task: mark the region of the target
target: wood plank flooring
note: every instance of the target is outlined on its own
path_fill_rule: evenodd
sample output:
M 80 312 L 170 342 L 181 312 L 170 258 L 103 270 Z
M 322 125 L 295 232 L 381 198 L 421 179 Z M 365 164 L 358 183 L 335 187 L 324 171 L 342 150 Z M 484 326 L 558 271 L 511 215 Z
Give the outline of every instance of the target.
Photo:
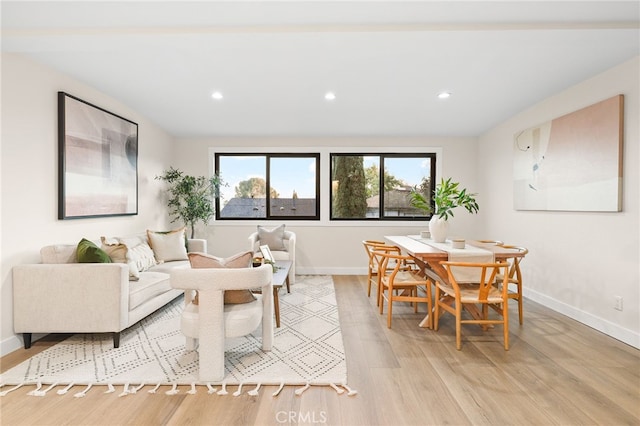
M 366 276 L 334 276 L 348 366 L 348 385 L 359 392 L 354 396 L 338 395 L 330 387 L 313 387 L 297 397 L 294 387 L 285 387 L 278 397 L 271 397 L 276 387 L 263 387 L 258 396 L 242 395 L 238 397 L 210 395 L 201 390 L 195 395 L 188 395 L 185 387 L 179 395 L 149 394 L 147 386 L 134 395 L 118 398 L 117 393 L 103 394 L 104 387 L 93 388 L 83 399 L 72 396 L 84 388 L 79 385 L 63 396 L 50 392 L 44 397 L 27 396 L 28 388 L 21 388 L 0 398 L 0 425 L 284 425 L 305 424 L 348 425 L 635 425 L 640 424 L 640 351 L 533 302 L 525 301 L 525 322 L 522 327 L 513 319 L 510 330 L 511 348 L 507 353 L 503 350 L 501 326 L 487 331 L 472 325 L 463 327 L 462 351 L 455 350 L 455 327 L 452 315 L 443 316 L 438 332 L 417 327 L 425 312 L 425 307 L 417 314 L 406 304 L 395 304 L 392 329 L 386 329 L 386 315 L 379 315 L 373 298 L 366 298 Z M 59 337 L 37 341 L 29 351 L 19 350 L 2 358 L 0 368 L 4 371 L 57 342 Z M 517 308 L 513 303 L 511 318 L 516 318 Z

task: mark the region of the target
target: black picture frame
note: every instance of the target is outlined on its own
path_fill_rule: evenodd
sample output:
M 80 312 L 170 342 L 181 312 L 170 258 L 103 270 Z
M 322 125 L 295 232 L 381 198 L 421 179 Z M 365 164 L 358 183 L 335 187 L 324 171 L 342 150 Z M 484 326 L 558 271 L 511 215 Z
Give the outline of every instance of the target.
M 58 216 L 59 220 L 113 216 L 138 215 L 138 124 L 90 103 L 64 92 L 58 92 L 58 163 L 59 167 L 58 186 Z

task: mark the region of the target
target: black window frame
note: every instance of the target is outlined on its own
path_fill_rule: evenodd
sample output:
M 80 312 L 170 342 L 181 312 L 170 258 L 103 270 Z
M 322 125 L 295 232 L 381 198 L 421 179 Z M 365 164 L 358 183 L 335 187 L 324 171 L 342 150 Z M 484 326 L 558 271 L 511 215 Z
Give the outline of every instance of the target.
M 321 175 L 320 171 L 321 167 L 320 157 L 320 153 L 314 152 L 276 153 L 270 152 L 216 152 L 214 155 L 214 169 L 219 175 L 220 171 L 220 157 L 265 157 L 265 173 L 266 195 L 270 194 L 271 188 L 271 158 L 306 158 L 315 159 L 316 163 L 315 177 L 315 190 L 316 194 L 315 211 L 314 215 L 301 216 L 281 215 L 271 215 L 271 196 L 265 196 L 265 217 L 221 217 L 221 204 L 219 194 L 215 199 L 215 220 L 225 221 L 234 220 L 255 220 L 278 221 L 288 220 L 297 221 L 303 220 L 320 221 L 321 202 L 320 183 Z M 225 176 L 220 176 L 223 180 Z
M 429 193 L 433 194 L 436 183 L 436 164 L 437 156 L 435 152 L 394 152 L 330 152 L 329 157 L 329 221 L 365 221 L 369 222 L 390 221 L 423 221 L 431 219 L 433 212 L 426 215 L 412 216 L 385 216 L 382 214 L 385 210 L 384 203 L 384 191 L 381 191 L 379 209 L 381 213 L 379 217 L 341 218 L 335 218 L 333 215 L 333 208 L 332 169 L 334 156 L 345 156 L 379 157 L 380 161 L 380 165 L 379 188 L 384 188 L 384 158 L 430 158 L 430 186 Z M 431 196 L 431 212 L 435 211 L 435 206 L 433 198 Z

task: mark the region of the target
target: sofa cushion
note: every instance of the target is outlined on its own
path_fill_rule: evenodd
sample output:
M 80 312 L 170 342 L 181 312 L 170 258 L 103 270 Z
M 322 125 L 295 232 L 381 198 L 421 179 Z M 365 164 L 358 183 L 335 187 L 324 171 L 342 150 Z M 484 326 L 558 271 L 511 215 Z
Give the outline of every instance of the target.
M 148 271 L 155 272 L 160 272 L 169 274 L 173 269 L 178 268 L 189 268 L 190 264 L 188 260 L 183 261 L 174 261 L 156 264 L 156 265 L 148 269 Z
M 257 229 L 258 231 L 258 238 L 260 242 L 260 245 L 268 245 L 270 250 L 281 251 L 286 250 L 284 239 L 285 225 L 283 224 L 272 229 L 268 229 L 258 225 Z
M 77 246 L 76 255 L 77 253 L 77 259 L 79 263 L 112 263 L 112 261 L 108 254 L 94 243 L 84 238 L 80 240 Z
M 58 244 L 56 245 L 50 245 L 42 247 L 40 251 L 41 257 L 41 262 L 44 264 L 52 264 L 77 263 L 77 245 L 67 244 Z
M 170 279 L 169 274 L 158 272 L 147 271 L 139 274 L 139 280 L 135 281 L 130 281 L 129 306 L 130 311 L 157 296 L 171 290 Z
M 253 255 L 250 250 L 245 252 L 241 252 L 227 258 L 221 258 L 205 253 L 195 252 L 187 254 L 192 268 L 244 268 L 249 267 Z M 250 290 L 226 290 L 224 293 L 224 304 L 240 304 L 247 303 L 257 300 Z M 197 294 L 193 304 L 198 304 Z
M 187 242 L 185 234 L 185 228 L 183 227 L 179 229 L 170 231 L 155 231 L 147 230 L 148 241 L 157 261 L 161 263 L 162 262 L 181 260 L 188 260 L 187 253 Z

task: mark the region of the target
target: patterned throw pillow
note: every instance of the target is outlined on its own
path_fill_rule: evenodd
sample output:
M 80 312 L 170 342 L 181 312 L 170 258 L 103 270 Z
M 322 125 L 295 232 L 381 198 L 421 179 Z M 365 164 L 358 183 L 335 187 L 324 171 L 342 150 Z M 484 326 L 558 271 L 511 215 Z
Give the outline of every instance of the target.
M 136 237 L 126 238 L 107 238 L 103 236 L 101 238 L 103 250 L 111 256 L 114 262 L 128 264 L 129 268 L 129 279 L 133 281 L 138 281 L 140 272 L 145 271 L 156 264 L 154 254 L 149 245 L 140 238 Z
M 112 263 L 112 260 L 108 254 L 94 243 L 84 238 L 78 243 L 76 251 L 77 255 L 77 261 L 80 263 Z
M 184 227 L 179 229 L 164 232 L 147 230 L 147 234 L 150 246 L 155 256 L 156 260 L 160 263 L 169 261 L 188 260 L 186 242 L 185 229 Z
M 227 258 L 221 258 L 204 253 L 196 252 L 188 253 L 188 257 L 192 268 L 245 268 L 249 266 L 253 256 L 251 251 L 241 252 Z M 237 304 L 248 303 L 257 300 L 251 291 L 247 290 L 228 290 L 224 291 L 224 304 Z M 192 303 L 198 305 L 198 297 L 196 293 L 196 297 Z
M 260 242 L 260 245 L 268 245 L 270 250 L 274 251 L 282 251 L 286 250 L 284 239 L 285 225 L 284 224 L 272 229 L 268 229 L 258 225 L 257 229 L 258 231 L 258 238 Z

